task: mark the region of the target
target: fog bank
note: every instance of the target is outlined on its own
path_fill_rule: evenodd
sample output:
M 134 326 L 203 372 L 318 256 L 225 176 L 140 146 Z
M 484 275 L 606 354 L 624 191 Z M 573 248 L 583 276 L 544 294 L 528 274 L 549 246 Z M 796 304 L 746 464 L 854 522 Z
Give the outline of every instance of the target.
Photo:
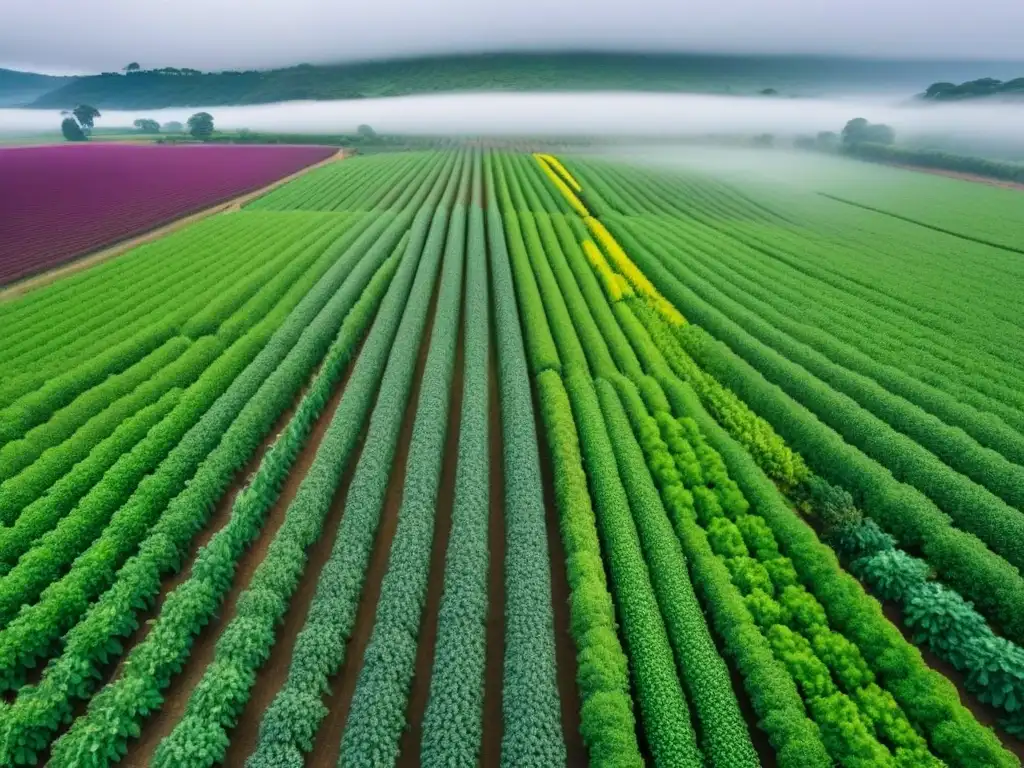
M 130 126 L 137 117 L 184 121 L 191 114 L 204 109 L 213 114 L 218 128 L 307 133 L 351 133 L 361 124 L 370 124 L 377 132 L 416 134 L 592 135 L 681 136 L 694 135 L 811 134 L 824 130 L 840 130 L 847 120 L 857 116 L 892 125 L 902 135 L 937 131 L 960 137 L 1002 139 L 1024 136 L 1024 107 L 991 101 L 954 104 L 926 104 L 880 98 L 818 99 L 765 98 L 688 94 L 604 93 L 468 93 L 322 102 L 298 102 L 232 107 L 187 107 L 142 111 L 105 111 L 96 124 L 100 127 Z M 62 117 L 58 111 L 0 108 L 0 132 L 17 133 L 58 129 Z

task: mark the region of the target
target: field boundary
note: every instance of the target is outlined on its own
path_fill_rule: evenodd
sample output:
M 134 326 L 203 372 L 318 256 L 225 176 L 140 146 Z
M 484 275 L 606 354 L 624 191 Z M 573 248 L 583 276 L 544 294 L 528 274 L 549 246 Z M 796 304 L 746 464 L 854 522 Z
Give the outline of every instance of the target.
M 347 156 L 343 148 L 323 160 L 312 164 L 262 187 L 228 199 L 178 218 L 173 219 L 140 233 L 93 251 L 87 252 L 53 268 L 0 287 L 0 302 L 15 299 L 31 291 L 49 284 L 59 279 L 113 259 L 136 247 L 161 238 L 183 227 L 219 213 L 241 210 L 242 206 L 311 171 L 343 159 Z
M 960 232 L 924 222 L 917 219 L 899 214 L 866 204 L 857 202 L 838 196 L 823 192 L 817 192 L 818 195 L 831 200 L 893 218 L 961 239 L 1012 253 L 1024 254 L 1024 248 L 1019 248 L 973 236 Z

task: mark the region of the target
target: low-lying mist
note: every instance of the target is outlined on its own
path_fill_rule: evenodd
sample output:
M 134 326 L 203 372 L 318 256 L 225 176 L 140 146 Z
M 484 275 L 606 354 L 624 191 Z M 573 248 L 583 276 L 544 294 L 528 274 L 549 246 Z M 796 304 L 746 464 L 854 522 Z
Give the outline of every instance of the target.
M 350 133 L 360 124 L 370 124 L 377 132 L 414 134 L 591 135 L 675 136 L 775 134 L 782 137 L 828 130 L 839 131 L 853 116 L 892 125 L 900 137 L 938 133 L 968 140 L 1024 141 L 1024 107 L 1018 104 L 982 101 L 954 104 L 928 104 L 878 97 L 799 99 L 794 98 L 604 92 L 596 93 L 466 93 L 343 101 L 293 102 L 249 106 L 172 108 L 155 110 L 104 111 L 97 127 L 129 126 L 137 118 L 184 121 L 190 114 L 204 109 L 214 115 L 217 128 L 306 133 Z M 62 117 L 54 110 L 0 109 L 0 131 L 12 134 L 58 129 Z

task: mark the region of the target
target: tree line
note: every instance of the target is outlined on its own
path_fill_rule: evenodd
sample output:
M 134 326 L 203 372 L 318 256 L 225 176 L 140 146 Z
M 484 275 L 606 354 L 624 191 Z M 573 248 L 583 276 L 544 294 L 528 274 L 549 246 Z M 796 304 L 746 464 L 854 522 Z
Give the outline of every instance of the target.
M 136 119 L 133 124 L 134 128 L 143 134 L 179 133 L 188 132 L 194 139 L 209 140 L 214 132 L 214 117 L 206 112 L 198 112 L 189 117 L 185 125 L 178 121 L 169 121 L 161 125 L 158 121 L 147 118 Z M 76 142 L 87 141 L 91 135 L 97 118 L 102 116 L 100 110 L 90 104 L 80 104 L 72 110 L 62 112 L 63 118 L 61 125 L 62 134 L 67 141 Z

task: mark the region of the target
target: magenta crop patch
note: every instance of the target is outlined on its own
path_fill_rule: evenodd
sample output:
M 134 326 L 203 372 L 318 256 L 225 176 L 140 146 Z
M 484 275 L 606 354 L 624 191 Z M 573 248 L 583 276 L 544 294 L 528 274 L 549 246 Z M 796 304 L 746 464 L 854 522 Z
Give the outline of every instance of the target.
M 104 144 L 75 145 L 0 149 L 0 284 L 12 282 L 151 229 L 188 214 L 261 187 L 330 156 L 337 149 L 315 146 L 248 146 L 226 145 L 183 146 Z

